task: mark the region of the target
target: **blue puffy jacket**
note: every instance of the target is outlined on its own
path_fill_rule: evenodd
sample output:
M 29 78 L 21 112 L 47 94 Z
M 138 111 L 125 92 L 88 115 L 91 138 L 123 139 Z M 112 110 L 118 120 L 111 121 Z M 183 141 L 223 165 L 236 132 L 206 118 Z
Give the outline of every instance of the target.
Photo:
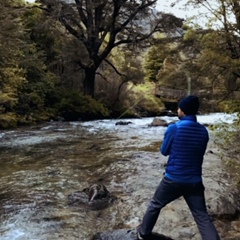
M 173 124 L 169 125 L 165 133 L 163 143 L 160 150 L 162 154 L 166 156 L 169 155 L 168 162 L 166 169 L 166 176 L 171 179 L 178 182 L 197 182 L 201 181 L 203 157 L 205 153 L 209 137 L 207 129 L 202 125 L 198 123 L 195 115 L 188 115 L 183 117 L 177 122 Z

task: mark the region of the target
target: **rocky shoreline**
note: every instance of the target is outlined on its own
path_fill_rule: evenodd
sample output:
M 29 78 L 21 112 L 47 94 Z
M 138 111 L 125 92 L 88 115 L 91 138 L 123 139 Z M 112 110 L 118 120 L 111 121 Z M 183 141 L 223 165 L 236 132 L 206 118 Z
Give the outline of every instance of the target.
M 240 199 L 239 194 L 239 190 L 236 184 L 230 176 L 230 174 L 227 170 L 224 163 L 224 159 L 221 159 L 221 152 L 216 145 L 213 140 L 210 140 L 207 152 L 206 153 L 203 167 L 204 171 L 203 173 L 203 177 L 205 184 L 205 193 L 208 209 L 210 214 L 213 218 L 216 226 L 220 234 L 221 239 L 228 240 L 236 240 L 240 239 L 240 231 L 239 233 L 240 225 L 240 207 L 239 203 Z
M 218 230 L 222 240 L 240 240 L 240 218 L 239 191 L 227 172 L 220 157 L 221 153 L 213 140 L 214 136 L 212 135 L 205 155 L 203 167 L 203 179 L 205 187 L 205 193 L 206 201 L 209 213 L 212 217 L 215 224 Z M 135 188 L 132 195 L 132 203 L 127 199 L 123 200 L 123 205 L 125 201 L 129 204 L 133 204 L 129 215 L 135 214 L 135 219 L 133 216 L 129 216 L 129 220 L 125 222 L 121 231 L 117 230 L 104 232 L 94 239 L 102 240 L 109 239 L 114 235 L 114 239 L 130 239 L 128 240 L 134 239 L 129 232 L 129 229 L 133 231 L 139 224 L 149 201 L 156 188 L 150 183 L 159 181 L 164 170 L 164 164 L 167 160 L 167 158 L 162 156 L 160 158 L 161 165 L 160 176 L 153 173 L 153 168 L 158 164 L 159 158 L 152 156 L 148 157 L 139 155 L 135 158 L 144 158 L 148 163 L 143 174 L 140 169 L 140 179 L 145 177 L 146 184 L 139 189 L 139 186 L 134 185 L 134 181 L 131 188 Z M 183 198 L 181 198 L 168 205 L 162 210 L 156 225 L 155 224 L 154 232 L 164 234 L 162 235 L 173 239 L 184 240 L 190 239 L 195 240 L 201 240 L 201 237 L 191 214 Z M 122 237 L 121 234 L 127 234 Z M 164 238 L 156 238 L 157 239 L 166 239 Z

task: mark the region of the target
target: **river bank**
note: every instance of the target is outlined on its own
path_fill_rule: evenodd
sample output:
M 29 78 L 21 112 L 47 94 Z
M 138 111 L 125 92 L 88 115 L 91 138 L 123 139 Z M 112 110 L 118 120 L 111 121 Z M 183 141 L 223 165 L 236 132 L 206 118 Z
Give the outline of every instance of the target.
M 54 122 L 32 127 L 19 128 L 13 131 L 4 131 L 0 132 L 1 143 L 0 148 L 0 163 L 2 171 L 0 173 L 0 189 L 1 223 L 0 230 L 1 240 L 46 240 L 50 239 L 69 240 L 81 239 L 88 240 L 96 233 L 114 229 L 135 228 L 140 222 L 149 201 L 163 175 L 164 169 L 167 159 L 158 152 L 166 127 L 148 127 L 154 118 L 146 118 L 144 119 L 127 119 L 133 123 L 126 125 L 116 125 L 118 120 L 107 120 L 83 122 Z M 209 129 L 211 138 L 205 158 L 203 176 L 206 189 L 206 196 L 209 212 L 213 217 L 223 240 L 235 240 L 240 239 L 239 232 L 238 200 L 235 195 L 239 196 L 231 177 L 219 154 L 219 150 L 214 142 L 215 135 L 213 130 Z M 182 198 L 164 208 L 154 230 L 179 240 L 201 240 L 192 216 Z M 119 198 L 111 207 L 97 211 L 91 211 L 83 206 L 68 206 L 67 201 L 67 196 L 75 191 L 81 190 L 93 183 L 103 183 L 111 193 Z M 207 125 L 211 125 L 223 121 L 231 123 L 233 118 L 228 115 L 215 115 L 199 116 L 199 121 Z M 168 122 L 175 120 L 174 118 L 162 117 Z

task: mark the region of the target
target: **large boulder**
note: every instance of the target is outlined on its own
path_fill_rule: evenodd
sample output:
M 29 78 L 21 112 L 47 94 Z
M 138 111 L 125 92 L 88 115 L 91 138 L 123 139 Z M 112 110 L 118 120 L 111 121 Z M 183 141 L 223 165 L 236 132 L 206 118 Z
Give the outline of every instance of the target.
M 129 240 L 137 240 L 137 236 L 136 231 L 135 229 L 122 229 L 118 230 L 113 230 L 95 234 L 91 240 Z M 162 234 L 154 233 L 153 233 L 151 237 L 147 238 L 150 240 L 173 240 L 173 239 Z
M 152 123 L 148 125 L 150 126 L 162 126 L 167 127 L 168 125 L 167 121 L 164 120 L 159 118 L 155 117 L 152 122 Z

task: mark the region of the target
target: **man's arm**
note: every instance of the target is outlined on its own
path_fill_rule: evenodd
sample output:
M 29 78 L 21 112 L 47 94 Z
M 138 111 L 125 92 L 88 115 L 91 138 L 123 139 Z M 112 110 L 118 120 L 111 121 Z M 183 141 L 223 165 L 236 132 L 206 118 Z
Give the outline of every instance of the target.
M 170 125 L 169 125 L 164 135 L 163 143 L 162 144 L 160 150 L 161 153 L 165 156 L 169 155 L 170 153 L 172 143 L 177 129 L 176 124 L 172 124 Z

